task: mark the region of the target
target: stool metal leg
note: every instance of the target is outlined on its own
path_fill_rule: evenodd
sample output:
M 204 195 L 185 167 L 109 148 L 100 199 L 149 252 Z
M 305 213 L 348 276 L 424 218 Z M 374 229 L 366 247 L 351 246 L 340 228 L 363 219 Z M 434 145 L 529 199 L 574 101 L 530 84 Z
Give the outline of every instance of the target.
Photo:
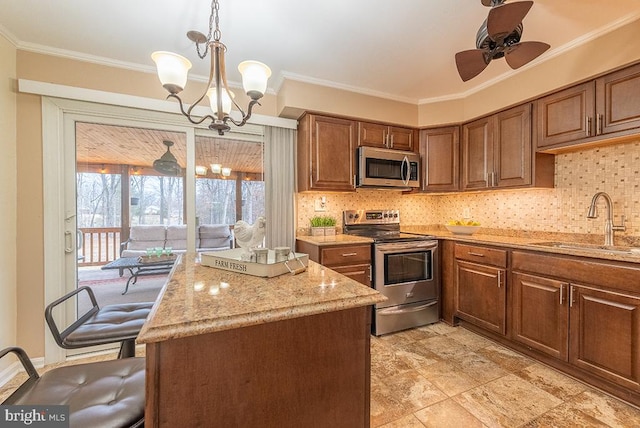
M 119 360 L 121 358 L 126 358 L 135 357 L 135 339 L 130 339 L 126 340 L 123 340 L 121 344 L 120 350 L 118 356 Z

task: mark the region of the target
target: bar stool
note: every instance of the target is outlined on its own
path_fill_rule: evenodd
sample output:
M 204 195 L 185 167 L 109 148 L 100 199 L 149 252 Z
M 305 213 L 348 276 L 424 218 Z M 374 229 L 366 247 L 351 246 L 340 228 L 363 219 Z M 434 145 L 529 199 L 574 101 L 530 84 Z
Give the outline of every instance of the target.
M 72 349 L 112 343 L 121 342 L 118 358 L 135 357 L 135 340 L 151 309 L 153 302 L 117 304 L 110 305 L 100 308 L 90 287 L 83 286 L 54 301 L 45 308 L 45 319 L 57 344 L 61 347 L 67 349 Z M 89 310 L 61 332 L 54 321 L 52 313 L 54 308 L 72 297 L 84 291 L 88 293 L 92 306 Z
M 140 357 L 91 363 L 55 368 L 45 372 L 41 377 L 36 371 L 25 351 L 18 347 L 9 347 L 0 351 L 0 359 L 9 353 L 17 355 L 29 378 L 1 404 L 6 405 L 32 405 L 36 406 L 59 405 L 69 406 L 69 427 L 144 427 L 145 387 L 145 359 Z

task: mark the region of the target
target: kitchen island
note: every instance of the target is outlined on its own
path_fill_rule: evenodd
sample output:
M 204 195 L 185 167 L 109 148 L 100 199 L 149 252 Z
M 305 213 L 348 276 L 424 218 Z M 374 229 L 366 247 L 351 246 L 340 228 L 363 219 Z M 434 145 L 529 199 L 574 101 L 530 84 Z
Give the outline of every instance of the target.
M 197 255 L 185 254 L 177 261 L 168 281 L 162 290 L 138 338 L 138 343 L 145 343 L 147 363 L 145 425 L 151 427 L 202 426 L 321 427 L 368 427 L 370 390 L 370 337 L 371 305 L 384 300 L 378 292 L 311 261 L 307 270 L 295 276 L 287 274 L 268 279 L 201 266 Z

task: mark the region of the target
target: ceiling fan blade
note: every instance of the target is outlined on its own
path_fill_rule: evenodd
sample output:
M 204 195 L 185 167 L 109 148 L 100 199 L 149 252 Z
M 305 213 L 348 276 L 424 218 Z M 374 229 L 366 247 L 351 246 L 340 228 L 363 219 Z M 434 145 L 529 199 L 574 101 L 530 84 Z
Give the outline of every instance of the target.
M 516 69 L 526 64 L 539 56 L 551 47 L 546 43 L 535 41 L 527 41 L 518 43 L 508 48 L 505 53 L 505 60 L 512 69 Z
M 522 21 L 532 6 L 534 1 L 521 1 L 513 3 L 503 4 L 493 7 L 489 12 L 487 20 L 487 31 L 492 40 L 496 41 L 500 41 L 513 32 Z
M 482 72 L 487 66 L 490 61 L 486 55 L 486 51 L 479 49 L 472 50 L 468 50 L 459 52 L 455 54 L 456 65 L 460 76 L 465 82 L 473 78 Z

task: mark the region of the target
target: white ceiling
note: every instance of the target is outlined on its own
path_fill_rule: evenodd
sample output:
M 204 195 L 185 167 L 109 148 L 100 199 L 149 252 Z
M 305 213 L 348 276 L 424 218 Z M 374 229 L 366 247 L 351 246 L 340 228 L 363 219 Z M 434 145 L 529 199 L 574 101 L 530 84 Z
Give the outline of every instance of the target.
M 481 75 L 464 84 L 458 76 L 454 60 L 455 52 L 475 48 L 476 33 L 489 11 L 479 0 L 332 0 L 317 1 L 283 0 L 220 0 L 220 26 L 223 42 L 228 46 L 227 65 L 230 81 L 241 81 L 235 66 L 244 59 L 260 60 L 274 71 L 268 86 L 276 92 L 284 77 L 416 103 L 465 95 L 514 73 L 503 60 L 493 61 Z M 150 54 L 157 50 L 169 50 L 186 56 L 194 64 L 192 75 L 201 79 L 208 74 L 208 60 L 198 60 L 193 44 L 184 35 L 193 28 L 207 34 L 211 0 L 65 0 L 53 1 L 31 0 L 0 0 L 0 31 L 21 49 L 73 57 L 108 64 L 154 72 Z M 548 42 L 552 48 L 525 68 L 550 58 L 570 48 L 640 17 L 640 0 L 536 0 L 524 21 L 523 39 Z

